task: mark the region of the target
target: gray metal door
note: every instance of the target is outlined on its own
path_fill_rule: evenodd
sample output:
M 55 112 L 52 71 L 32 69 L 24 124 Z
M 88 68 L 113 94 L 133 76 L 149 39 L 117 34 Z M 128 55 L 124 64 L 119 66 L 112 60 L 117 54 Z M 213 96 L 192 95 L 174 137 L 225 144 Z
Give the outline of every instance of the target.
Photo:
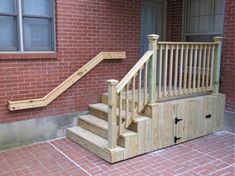
M 142 0 L 141 11 L 141 53 L 142 55 L 146 52 L 148 48 L 148 44 L 147 35 L 150 34 L 158 34 L 160 35 L 160 39 L 164 40 L 165 34 L 165 8 L 166 8 L 164 0 L 144 0 L 143 2 Z

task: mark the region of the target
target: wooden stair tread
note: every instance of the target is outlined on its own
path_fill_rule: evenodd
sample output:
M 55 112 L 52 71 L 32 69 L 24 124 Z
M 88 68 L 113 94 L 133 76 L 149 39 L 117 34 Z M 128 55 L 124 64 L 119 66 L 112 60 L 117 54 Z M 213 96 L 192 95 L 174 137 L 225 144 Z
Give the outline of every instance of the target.
M 91 104 L 90 103 L 89 108 L 91 108 L 101 111 L 105 113 L 108 113 L 108 105 L 107 105 L 103 103 L 97 103 L 95 104 Z M 134 121 L 137 121 L 143 119 L 150 118 L 145 116 L 139 115 L 138 115 Z M 122 114 L 123 119 L 125 119 L 125 110 L 122 110 L 121 114 Z M 119 113 L 119 108 L 117 108 L 117 116 Z M 129 111 L 128 116 L 131 116 L 131 112 L 130 113 Z
M 89 114 L 85 115 L 83 115 L 78 118 L 81 120 L 86 121 L 86 122 L 98 127 L 99 128 L 100 128 L 108 132 L 108 122 L 93 115 Z M 121 136 L 125 137 L 126 136 L 136 135 L 136 132 L 126 129 L 124 129 L 123 134 Z M 89 131 L 88 128 L 87 130 Z M 117 127 L 118 129 L 118 126 Z
M 77 126 L 76 127 L 68 128 L 68 132 L 69 131 L 78 136 L 79 136 L 84 139 L 88 141 L 101 148 L 107 148 L 108 146 L 108 140 L 105 139 L 85 129 L 81 127 Z
M 108 105 L 103 103 L 98 103 L 94 104 L 90 104 L 89 107 L 90 108 L 91 108 L 101 111 L 105 113 L 108 113 Z M 125 110 L 122 110 L 121 113 L 123 119 L 125 119 L 125 112 L 126 114 Z M 117 108 L 117 115 L 119 115 L 119 108 Z M 131 116 L 131 112 L 128 112 L 128 116 Z
M 67 129 L 67 137 L 77 143 L 89 150 L 95 154 L 108 161 L 112 163 L 120 161 L 124 159 L 124 154 L 125 148 L 124 148 L 120 146 L 116 146 L 115 148 L 111 149 L 108 148 L 108 140 L 105 139 L 97 135 L 90 131 L 78 126 L 70 128 Z
M 96 126 L 105 130 L 108 130 L 108 122 L 104 120 L 90 114 L 86 114 L 88 115 L 83 115 L 78 118 L 80 119 Z

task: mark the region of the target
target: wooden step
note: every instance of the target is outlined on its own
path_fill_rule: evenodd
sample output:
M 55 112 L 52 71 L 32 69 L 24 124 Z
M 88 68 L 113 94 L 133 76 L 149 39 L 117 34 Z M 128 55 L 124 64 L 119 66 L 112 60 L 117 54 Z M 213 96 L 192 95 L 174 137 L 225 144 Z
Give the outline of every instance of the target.
M 109 162 L 113 163 L 124 159 L 124 148 L 119 146 L 113 149 L 109 149 L 108 146 L 108 141 L 105 139 L 83 128 L 78 126 L 76 127 L 68 128 L 67 131 L 67 137 L 72 140 L 89 150 L 95 154 Z
M 79 118 L 78 125 L 83 128 L 88 130 L 106 139 L 108 138 L 108 122 L 102 119 L 97 117 L 90 114 L 85 115 L 79 116 Z
M 106 121 L 108 121 L 108 105 L 103 103 L 96 103 L 98 104 L 93 104 L 89 105 L 89 110 L 91 114 L 100 118 Z M 123 118 L 125 118 L 125 110 L 122 110 L 121 113 Z M 128 112 L 128 116 L 130 117 L 131 116 L 131 112 Z M 119 109 L 117 109 L 117 116 L 119 113 Z
M 79 123 L 78 121 L 79 126 L 100 136 L 106 139 L 108 139 L 108 122 L 90 114 L 86 114 L 88 115 L 83 115 L 79 117 Z M 132 136 L 136 136 L 137 134 L 136 132 L 126 129 L 125 129 L 122 135 L 119 136 L 118 141 L 118 145 L 125 147 L 126 143 L 125 140 L 126 142 L 125 138 L 129 137 L 130 138 Z M 116 131 L 118 132 L 118 125 Z

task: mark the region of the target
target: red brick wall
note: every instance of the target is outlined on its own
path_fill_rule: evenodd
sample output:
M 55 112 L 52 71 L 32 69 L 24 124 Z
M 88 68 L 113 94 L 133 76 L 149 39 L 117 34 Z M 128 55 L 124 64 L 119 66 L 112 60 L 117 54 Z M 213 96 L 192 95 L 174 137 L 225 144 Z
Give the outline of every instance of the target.
M 139 0 L 129 1 L 131 0 L 93 0 L 81 1 L 73 0 L 67 1 L 61 0 L 57 0 L 56 8 L 57 26 L 56 24 L 57 36 L 57 55 L 42 55 L 38 54 L 32 55 L 10 55 L 8 56 L 0 54 L 0 123 L 53 115 L 56 115 L 86 110 L 88 104 L 98 102 L 101 93 L 106 91 L 106 87 L 105 80 L 112 78 L 120 80 L 124 75 L 139 58 L 140 48 L 140 4 Z M 122 61 L 117 60 L 113 61 L 105 61 L 97 66 L 97 67 L 85 76 L 47 107 L 13 112 L 7 110 L 7 100 L 18 100 L 41 97 L 45 95 L 70 75 L 101 51 L 127 51 L 127 59 Z
M 222 92 L 226 94 L 226 110 L 235 112 L 235 1 L 233 0 L 227 0 L 226 3 L 225 17 L 224 26 L 224 42 L 223 53 L 222 64 L 221 77 L 222 75 L 221 92 Z
M 167 0 L 167 32 L 166 30 L 167 36 L 167 41 L 181 41 L 182 39 L 182 35 L 183 29 L 182 31 L 183 17 L 183 0 Z

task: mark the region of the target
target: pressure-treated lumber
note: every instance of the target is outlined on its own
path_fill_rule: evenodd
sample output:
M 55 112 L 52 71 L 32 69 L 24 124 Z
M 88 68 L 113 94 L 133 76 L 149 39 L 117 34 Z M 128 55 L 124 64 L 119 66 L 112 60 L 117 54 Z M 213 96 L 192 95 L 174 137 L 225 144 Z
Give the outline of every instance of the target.
M 120 161 L 124 159 L 124 148 L 119 146 L 111 150 L 108 147 L 108 140 L 105 139 L 87 130 L 80 127 L 74 127 L 67 129 L 67 137 L 71 139 L 89 150 L 107 161 L 111 162 L 111 163 Z
M 14 101 L 8 101 L 8 106 L 9 110 L 13 111 L 18 110 L 34 108 L 47 106 L 50 103 L 54 100 L 65 91 L 75 83 L 87 73 L 92 70 L 95 66 L 105 59 L 122 59 L 126 58 L 126 53 L 124 52 L 101 52 L 97 55 L 91 60 L 68 78 L 49 93 L 45 96 L 42 98 L 32 99 L 28 100 Z
M 153 54 L 153 51 L 147 51 L 135 65 L 127 74 L 119 83 L 117 86 L 117 92 L 119 92 L 125 87 L 127 83 L 131 81 L 131 80 L 139 70 L 143 67 L 144 63 L 146 63 L 150 58 Z

